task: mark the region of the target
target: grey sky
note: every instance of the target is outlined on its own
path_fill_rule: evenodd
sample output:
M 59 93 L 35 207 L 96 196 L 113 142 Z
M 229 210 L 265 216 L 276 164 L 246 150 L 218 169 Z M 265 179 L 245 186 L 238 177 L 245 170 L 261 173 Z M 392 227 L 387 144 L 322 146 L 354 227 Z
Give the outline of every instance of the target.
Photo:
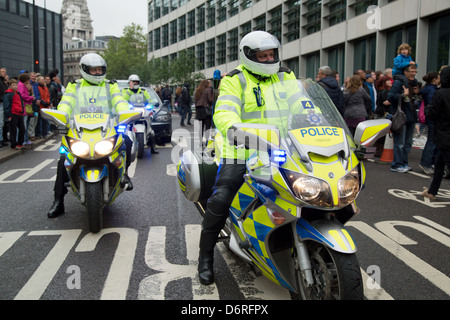
M 121 0 L 87 0 L 87 2 L 91 17 L 95 36 L 113 35 L 119 37 L 123 34 L 124 27 L 135 23 L 141 25 L 146 33 L 147 29 L 147 19 L 148 15 L 147 0 L 132 0 L 127 1 Z M 35 0 L 36 5 L 44 8 L 44 2 L 49 10 L 60 13 L 62 2 L 62 0 Z M 32 0 L 24 0 L 31 3 L 32 3 Z

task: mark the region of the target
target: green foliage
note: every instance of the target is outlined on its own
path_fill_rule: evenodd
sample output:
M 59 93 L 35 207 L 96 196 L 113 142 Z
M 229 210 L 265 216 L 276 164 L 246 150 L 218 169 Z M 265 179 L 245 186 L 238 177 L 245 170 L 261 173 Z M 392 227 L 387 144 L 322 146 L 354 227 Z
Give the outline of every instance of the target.
M 130 74 L 138 74 L 142 81 L 147 84 L 156 85 L 170 84 L 171 85 L 180 85 L 188 82 L 193 85 L 206 77 L 200 72 L 194 72 L 201 67 L 192 50 L 183 50 L 179 52 L 177 57 L 169 62 L 168 58 L 152 58 L 148 61 L 147 50 L 147 38 L 143 31 L 142 26 L 134 24 L 125 27 L 123 36 L 117 40 L 111 40 L 108 45 L 108 49 L 102 54 L 108 65 L 107 77 L 110 79 L 128 79 Z
M 107 62 L 108 66 L 107 77 L 111 79 L 127 79 L 130 74 L 138 72 L 142 66 L 147 60 L 147 41 L 146 37 L 143 33 L 143 27 L 132 23 L 131 25 L 125 27 L 123 36 L 117 40 L 113 39 L 109 42 L 107 50 L 103 52 L 102 56 Z

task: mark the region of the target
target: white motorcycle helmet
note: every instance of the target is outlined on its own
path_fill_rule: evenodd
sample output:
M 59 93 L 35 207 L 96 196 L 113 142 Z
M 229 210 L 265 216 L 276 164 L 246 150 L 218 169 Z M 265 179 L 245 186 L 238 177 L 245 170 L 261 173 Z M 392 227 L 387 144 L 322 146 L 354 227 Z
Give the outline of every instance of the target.
M 128 81 L 129 82 L 138 82 L 138 84 L 134 84 L 133 87 L 133 89 L 139 89 L 141 79 L 140 81 L 140 79 L 138 75 L 134 74 L 133 74 L 129 76 Z
M 103 82 L 106 76 L 106 72 L 107 66 L 106 61 L 99 55 L 94 53 L 90 53 L 83 56 L 80 60 L 79 66 L 82 77 L 87 81 L 92 84 L 97 85 Z M 102 74 L 90 75 L 89 69 L 95 67 L 102 67 Z
M 264 31 L 253 31 L 244 36 L 240 43 L 239 50 L 239 56 L 241 64 L 248 70 L 253 73 L 266 77 L 268 77 L 278 72 L 280 67 L 280 53 L 281 45 L 276 37 Z M 274 49 L 274 61 L 264 62 L 257 61 L 256 53 L 263 51 L 269 50 Z

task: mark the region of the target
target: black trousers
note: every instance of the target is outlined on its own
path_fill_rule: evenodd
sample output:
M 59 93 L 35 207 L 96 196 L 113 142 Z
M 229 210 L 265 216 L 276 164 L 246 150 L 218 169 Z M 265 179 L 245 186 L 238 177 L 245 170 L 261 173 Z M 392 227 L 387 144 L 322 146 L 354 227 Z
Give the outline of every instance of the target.
M 435 165 L 433 178 L 429 188 L 428 193 L 432 194 L 433 195 L 437 195 L 439 189 L 443 178 L 445 168 L 446 164 L 450 170 L 450 150 L 442 149 L 437 148 L 437 152 L 434 165 Z
M 207 202 L 207 210 L 202 225 L 203 229 L 200 244 L 200 250 L 211 251 L 213 250 L 219 234 L 226 222 L 232 201 L 237 192 L 244 182 L 244 178 L 243 177 L 246 171 L 246 167 L 245 164 L 231 164 L 225 163 L 220 165 L 218 171 L 213 189 L 213 193 Z
M 18 145 L 23 145 L 25 136 L 25 130 L 24 117 L 20 115 L 18 115 L 12 114 L 11 120 L 10 123 L 10 134 L 11 148 L 15 148 Z M 18 133 L 18 137 L 16 137 L 17 135 L 17 131 Z
M 63 198 L 67 194 L 68 190 L 64 183 L 69 182 L 69 178 L 66 170 L 64 166 L 65 156 L 62 154 L 58 162 L 57 169 L 57 174 L 54 187 L 55 198 Z M 132 141 L 127 135 L 123 135 L 127 157 L 126 162 L 126 168 L 127 170 L 131 163 L 131 157 Z

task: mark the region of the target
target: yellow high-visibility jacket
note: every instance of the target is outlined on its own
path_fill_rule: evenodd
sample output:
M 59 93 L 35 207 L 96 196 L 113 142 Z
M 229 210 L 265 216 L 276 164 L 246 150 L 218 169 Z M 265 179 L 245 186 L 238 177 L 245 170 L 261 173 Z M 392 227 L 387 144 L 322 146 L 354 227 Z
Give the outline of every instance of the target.
M 97 85 L 93 85 L 83 79 L 79 79 L 69 84 L 57 108 L 58 110 L 66 112 L 70 117 L 76 108 L 87 107 L 102 107 L 105 113 L 130 110 L 128 103 L 123 99 L 117 83 L 111 83 L 108 79 Z
M 282 98 L 287 103 L 272 103 L 269 97 L 265 98 L 264 91 L 275 83 L 279 83 L 288 80 L 296 80 L 295 74 L 286 68 L 280 68 L 280 72 L 261 82 L 240 65 L 221 80 L 220 87 L 220 93 L 215 108 L 213 119 L 216 127 L 222 135 L 223 139 L 222 158 L 246 160 L 249 154 L 247 149 L 237 149 L 229 144 L 226 138 L 228 129 L 234 124 L 241 123 L 251 123 L 272 124 L 279 125 L 275 122 L 280 120 L 280 114 L 287 118 L 289 114 L 289 105 L 286 100 L 293 94 L 285 93 Z
M 148 91 L 142 88 L 139 88 L 136 93 L 132 91 L 132 90 L 128 88 L 124 88 L 122 91 L 122 96 L 123 98 L 131 103 L 148 103 L 152 102 L 152 99 Z

